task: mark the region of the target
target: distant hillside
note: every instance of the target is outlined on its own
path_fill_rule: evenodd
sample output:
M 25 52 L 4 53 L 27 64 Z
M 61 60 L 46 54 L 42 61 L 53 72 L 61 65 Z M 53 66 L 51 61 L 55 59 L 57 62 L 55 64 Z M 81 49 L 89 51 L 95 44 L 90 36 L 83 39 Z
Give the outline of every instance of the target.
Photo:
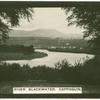
M 10 37 L 43 37 L 56 38 L 64 38 L 68 39 L 66 38 L 70 39 L 73 38 L 71 39 L 75 38 L 73 39 L 82 38 L 82 36 L 80 33 L 79 35 L 75 34 L 70 34 L 72 33 L 67 34 L 60 32 L 54 29 L 38 29 L 36 30 L 31 31 L 17 30 L 12 30 L 9 34 Z
M 82 39 L 63 39 L 55 38 L 57 39 L 53 38 L 41 37 L 10 37 L 6 42 L 7 45 L 27 45 L 28 46 L 32 45 L 37 48 L 43 48 L 44 49 L 50 47 L 65 47 L 70 45 L 71 46 L 75 46 L 79 48 L 80 46 L 82 48 L 87 47 L 87 41 L 86 41 Z

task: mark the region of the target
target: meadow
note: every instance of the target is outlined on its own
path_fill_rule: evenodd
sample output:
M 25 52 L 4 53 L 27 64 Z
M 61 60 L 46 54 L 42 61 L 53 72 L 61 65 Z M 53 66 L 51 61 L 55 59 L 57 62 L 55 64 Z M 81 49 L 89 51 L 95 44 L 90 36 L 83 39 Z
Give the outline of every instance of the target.
M 33 46 L 31 44 L 31 46 L 17 45 L 0 45 L 0 61 L 13 60 L 30 60 L 35 58 L 39 58 L 47 56 L 47 54 L 45 53 L 39 52 L 35 52 L 35 50 Z

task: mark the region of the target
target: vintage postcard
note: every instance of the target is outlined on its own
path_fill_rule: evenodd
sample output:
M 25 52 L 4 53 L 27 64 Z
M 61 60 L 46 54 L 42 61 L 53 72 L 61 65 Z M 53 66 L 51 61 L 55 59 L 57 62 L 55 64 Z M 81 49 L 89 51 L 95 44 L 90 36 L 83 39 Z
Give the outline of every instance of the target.
M 45 95 L 58 95 L 56 96 L 65 95 L 69 95 L 100 94 L 100 2 L 66 2 L 64 1 L 60 2 L 54 1 L 56 2 L 32 2 L 34 1 L 22 2 L 0 2 L 0 95 L 8 95 L 6 94 L 14 95 L 19 94 L 25 96 L 22 94 L 29 95 L 40 95 L 38 94 Z

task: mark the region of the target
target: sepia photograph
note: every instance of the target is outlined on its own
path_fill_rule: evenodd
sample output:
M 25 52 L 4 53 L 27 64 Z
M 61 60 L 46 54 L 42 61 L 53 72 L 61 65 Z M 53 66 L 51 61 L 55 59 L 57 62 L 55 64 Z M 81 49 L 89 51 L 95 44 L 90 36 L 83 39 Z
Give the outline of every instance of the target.
M 100 2 L 0 2 L 0 94 L 57 94 L 100 94 Z

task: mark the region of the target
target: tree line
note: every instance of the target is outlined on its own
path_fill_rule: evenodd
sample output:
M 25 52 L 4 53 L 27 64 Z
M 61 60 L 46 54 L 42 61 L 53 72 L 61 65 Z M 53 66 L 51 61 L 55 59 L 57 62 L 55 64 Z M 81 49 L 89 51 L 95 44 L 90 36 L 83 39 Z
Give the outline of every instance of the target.
M 83 63 L 78 62 L 74 64 L 76 65 L 71 65 L 65 60 L 61 61 L 63 62 L 58 62 L 55 66 L 55 68 L 49 67 L 44 65 L 42 66 L 35 66 L 37 67 L 33 66 L 32 69 L 29 65 L 25 65 L 21 66 L 19 64 L 13 63 L 15 64 L 0 63 L 0 81 L 20 81 L 37 80 L 44 80 L 48 82 L 64 83 L 75 84 L 89 84 L 93 85 L 94 84 L 98 84 L 99 86 L 100 82 L 100 76 L 99 78 L 100 72 L 100 63 L 96 61 L 94 57 L 93 59 L 89 60 L 88 60 L 82 64 Z M 96 65 L 98 66 L 95 66 Z

